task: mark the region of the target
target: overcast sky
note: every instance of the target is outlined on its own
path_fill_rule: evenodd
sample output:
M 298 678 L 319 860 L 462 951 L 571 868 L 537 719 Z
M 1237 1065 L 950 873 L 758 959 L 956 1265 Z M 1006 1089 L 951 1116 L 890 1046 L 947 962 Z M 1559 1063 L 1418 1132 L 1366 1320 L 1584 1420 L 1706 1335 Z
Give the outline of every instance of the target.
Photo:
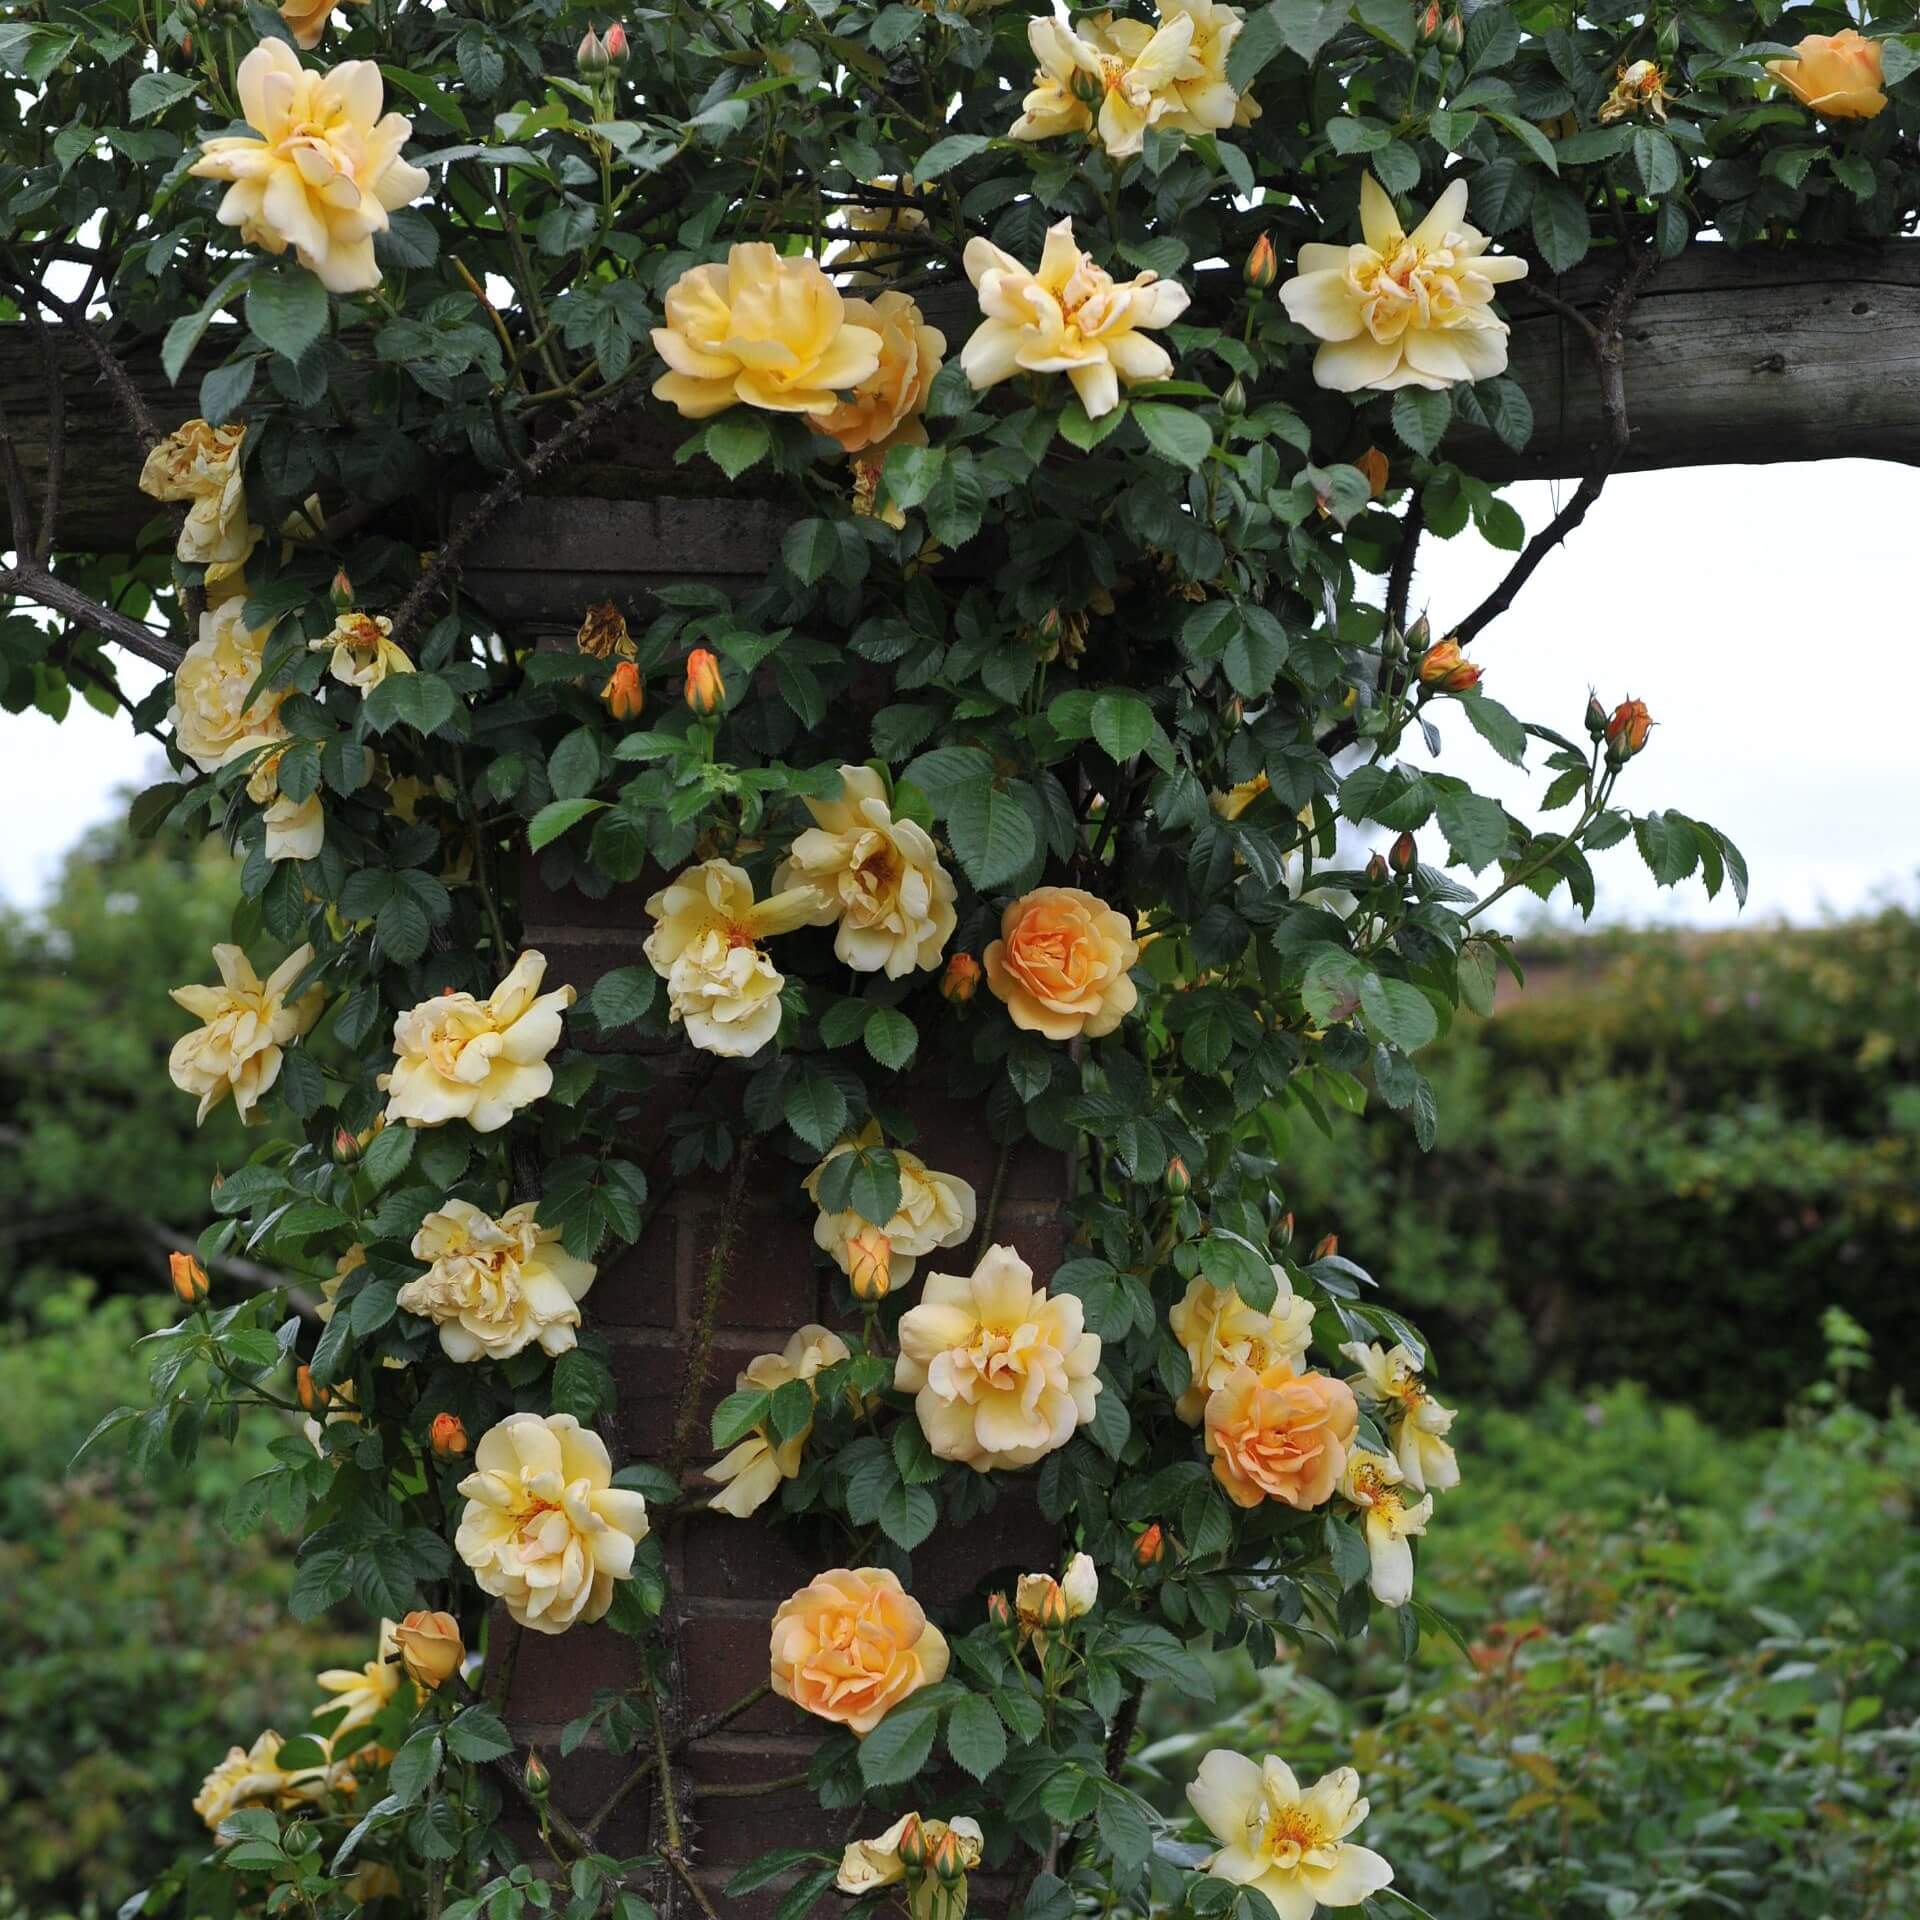
M 1638 811 L 1671 805 L 1724 829 L 1746 853 L 1753 884 L 1745 919 L 1815 920 L 1893 897 L 1920 898 L 1920 748 L 1907 704 L 1915 618 L 1903 588 L 1920 534 L 1920 471 L 1873 462 L 1617 476 L 1566 548 L 1548 559 L 1508 614 L 1475 645 L 1489 692 L 1518 714 L 1578 738 L 1590 683 L 1609 707 L 1629 694 L 1647 700 L 1660 726 L 1623 783 L 1621 801 Z M 34 714 L 0 716 L 0 899 L 25 908 L 44 898 L 74 837 L 121 806 L 121 792 L 163 776 L 158 752 L 121 721 L 98 715 L 78 701 L 61 726 Z M 1597 921 L 1730 925 L 1741 919 L 1727 893 L 1711 904 L 1696 880 L 1663 894 L 1627 844 L 1596 858 Z M 1469 531 L 1448 544 L 1428 540 L 1412 603 L 1430 607 L 1436 634 L 1468 613 L 1509 563 Z M 1529 819 L 1545 779 L 1502 763 L 1457 716 L 1444 724 L 1444 764 Z M 1555 490 L 1536 483 L 1510 490 L 1532 531 L 1552 516 Z M 135 661 L 122 670 L 131 692 L 151 685 L 151 671 Z

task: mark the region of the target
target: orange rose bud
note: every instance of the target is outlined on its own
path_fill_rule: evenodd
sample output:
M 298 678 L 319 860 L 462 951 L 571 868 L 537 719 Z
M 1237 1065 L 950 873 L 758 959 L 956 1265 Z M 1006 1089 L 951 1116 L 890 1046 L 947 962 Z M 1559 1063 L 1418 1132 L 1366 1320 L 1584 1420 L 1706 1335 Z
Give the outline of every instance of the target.
M 462 1421 L 456 1414 L 443 1410 L 435 1415 L 430 1427 L 429 1444 L 435 1456 L 443 1460 L 463 1456 L 468 1450 L 468 1437 Z
M 971 1001 L 977 991 L 982 975 L 981 965 L 971 955 L 962 952 L 951 955 L 941 978 L 940 991 L 949 1004 L 964 1005 Z
M 1638 754 L 1646 745 L 1653 722 L 1647 705 L 1642 701 L 1630 698 L 1616 707 L 1605 728 L 1609 760 L 1617 765 Z
M 687 705 L 698 715 L 711 715 L 721 710 L 726 700 L 726 689 L 717 658 L 710 650 L 697 648 L 690 654 L 686 664 L 685 695 Z
M 181 1303 L 189 1307 L 197 1307 L 205 1302 L 210 1292 L 210 1283 L 205 1269 L 192 1254 L 176 1251 L 169 1255 L 170 1278 L 172 1289 Z
M 897 1842 L 896 1854 L 909 1873 L 917 1873 L 927 1865 L 931 1850 L 919 1816 L 915 1813 L 908 1815 Z
M 457 1620 L 445 1611 L 410 1611 L 393 1631 L 399 1658 L 409 1677 L 421 1688 L 432 1692 L 459 1672 L 464 1656 L 464 1645 Z
M 1039 1612 L 1039 1625 L 1043 1628 L 1057 1631 L 1069 1625 L 1070 1616 L 1066 1594 L 1058 1581 L 1050 1581 L 1044 1595 Z
M 1388 878 L 1388 866 L 1383 856 L 1377 850 L 1371 855 L 1365 871 L 1367 879 L 1376 886 Z
M 1262 232 L 1256 241 L 1247 258 L 1244 269 L 1244 276 L 1248 286 L 1262 292 L 1273 285 L 1278 275 L 1278 259 L 1270 234 Z
M 1309 1259 L 1314 1262 L 1333 1256 L 1338 1252 L 1338 1234 L 1328 1233 L 1316 1244 Z
M 1390 865 L 1395 872 L 1404 875 L 1412 872 L 1416 864 L 1417 854 L 1416 844 L 1410 831 L 1403 831 L 1393 843 L 1388 856 Z
M 997 1627 L 1004 1628 L 1011 1626 L 1013 1622 L 1012 1608 L 1005 1592 L 997 1590 L 988 1596 L 987 1609 L 990 1621 Z
M 1370 446 L 1353 463 L 1367 479 L 1371 498 L 1376 499 L 1381 497 L 1387 489 L 1389 477 L 1389 463 L 1387 455 L 1376 446 Z
M 537 1751 L 530 1750 L 523 1769 L 522 1780 L 528 1794 L 537 1802 L 544 1802 L 550 1791 L 550 1773 L 538 1756 Z
M 847 1244 L 849 1283 L 855 1298 L 865 1303 L 873 1303 L 884 1299 L 890 1290 L 891 1244 L 882 1227 L 869 1223 L 849 1237 Z
M 344 613 L 352 608 L 354 593 L 352 582 L 346 570 L 342 567 L 336 571 L 330 584 L 330 599 L 335 612 Z
M 627 66 L 630 56 L 630 47 L 623 24 L 616 22 L 610 27 L 603 44 L 608 63 L 615 71 Z
M 1422 44 L 1431 44 L 1440 38 L 1445 15 L 1439 0 L 1427 0 L 1427 4 L 1420 11 L 1417 18 L 1417 33 Z
M 1282 1250 L 1291 1245 L 1296 1231 L 1296 1221 L 1294 1213 L 1290 1210 L 1283 1213 L 1277 1225 L 1270 1235 L 1273 1244 Z
M 330 1391 L 313 1380 L 310 1366 L 302 1362 L 297 1368 L 295 1379 L 297 1399 L 303 1410 L 309 1414 L 316 1414 L 328 1405 L 332 1397 Z
M 1191 1190 L 1192 1183 L 1189 1171 L 1183 1159 L 1175 1154 L 1168 1160 L 1164 1177 L 1165 1190 L 1170 1197 L 1177 1199 L 1184 1198 Z
M 1419 676 L 1422 682 L 1446 692 L 1462 693 L 1476 686 L 1482 677 L 1480 669 L 1466 660 L 1457 640 L 1448 638 L 1427 649 L 1420 659 Z
M 964 1878 L 966 1862 L 961 1849 L 960 1836 L 949 1827 L 941 1836 L 933 1851 L 930 1865 L 935 1878 L 944 1884 L 951 1886 Z
M 634 662 L 622 660 L 617 664 L 601 692 L 600 697 L 615 720 L 624 722 L 639 719 L 644 707 L 644 689 Z
M 1148 1567 L 1159 1563 L 1165 1557 L 1165 1537 L 1161 1523 L 1153 1522 L 1136 1540 L 1134 1550 L 1136 1561 L 1141 1567 Z

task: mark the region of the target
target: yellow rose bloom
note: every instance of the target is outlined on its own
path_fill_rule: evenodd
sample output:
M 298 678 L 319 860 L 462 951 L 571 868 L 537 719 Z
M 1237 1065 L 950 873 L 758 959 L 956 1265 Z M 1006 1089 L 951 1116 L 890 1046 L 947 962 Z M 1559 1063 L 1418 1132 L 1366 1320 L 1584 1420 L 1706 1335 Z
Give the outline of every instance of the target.
M 222 980 L 219 986 L 188 985 L 172 989 L 170 998 L 204 1023 L 175 1042 L 169 1058 L 169 1074 L 176 1087 L 199 1096 L 196 1125 L 230 1093 L 242 1122 L 252 1124 L 256 1104 L 277 1080 L 283 1061 L 283 1047 L 310 1030 L 325 1005 L 324 991 L 316 986 L 291 1003 L 285 996 L 315 956 L 311 945 L 300 946 L 262 984 L 241 947 L 221 943 L 211 951 Z
M 594 1283 L 596 1267 L 564 1250 L 558 1230 L 538 1225 L 535 1202 L 520 1203 L 495 1219 L 465 1200 L 449 1199 L 425 1217 L 410 1246 L 415 1257 L 430 1263 L 427 1273 L 401 1287 L 396 1300 L 401 1310 L 436 1322 L 442 1351 L 455 1363 L 508 1359 L 534 1343 L 551 1356 L 573 1349 L 582 1314 L 578 1302 Z
M 191 174 L 230 183 L 216 217 L 239 230 L 244 241 L 277 255 L 292 246 L 298 260 L 333 294 L 367 291 L 381 282 L 372 237 L 388 228 L 390 215 L 428 190 L 429 175 L 399 157 L 412 128 L 408 117 L 382 113 L 383 84 L 379 67 L 371 61 L 346 61 L 326 74 L 304 69 L 295 51 L 275 39 L 255 46 L 239 63 L 235 83 L 243 115 L 255 136 L 224 136 L 205 141 Z
M 778 1032 L 783 978 L 759 944 L 768 937 L 821 921 L 826 900 L 811 886 L 790 887 L 756 903 L 749 875 L 741 868 L 723 859 L 711 859 L 687 869 L 644 904 L 655 924 L 642 945 L 646 959 L 667 984 L 672 1021 L 683 1024 L 693 1046 L 723 1057 L 744 1058 L 760 1051 Z
M 492 1132 L 505 1125 L 515 1112 L 547 1094 L 554 1077 L 546 1059 L 561 1038 L 561 1014 L 577 997 L 571 985 L 540 994 L 546 959 L 538 951 L 527 951 L 486 1000 L 452 990 L 421 1003 L 397 1018 L 393 1030 L 395 1066 L 376 1083 L 390 1095 L 384 1117 L 418 1127 L 464 1120 L 478 1132 Z
M 502 1600 L 518 1625 L 551 1635 L 602 1618 L 612 1603 L 614 1583 L 631 1577 L 635 1548 L 650 1530 L 645 1501 L 639 1493 L 613 1488 L 610 1458 L 602 1440 L 570 1415 L 522 1412 L 508 1416 L 482 1436 L 475 1454 L 475 1470 L 457 1488 L 467 1501 L 454 1544 L 484 1592 Z
M 1204 1864 L 1209 1874 L 1263 1894 L 1280 1920 L 1310 1920 L 1318 1907 L 1352 1908 L 1393 1882 L 1393 1868 L 1381 1855 L 1345 1841 L 1369 1811 L 1353 1768 L 1338 1768 L 1304 1790 L 1289 1767 L 1275 1755 L 1258 1762 L 1236 1752 L 1219 1748 L 1205 1755 L 1186 1797 L 1220 1846 Z
M 418 1610 L 408 1613 L 394 1630 L 395 1646 L 402 1664 L 417 1687 L 432 1692 L 459 1673 L 465 1657 L 465 1649 L 457 1619 L 443 1611 Z
M 1249 1510 L 1271 1499 L 1304 1511 L 1323 1505 L 1337 1488 L 1357 1426 L 1357 1408 L 1352 1390 L 1343 1382 L 1315 1371 L 1299 1372 L 1283 1358 L 1258 1372 L 1247 1366 L 1234 1367 L 1206 1402 L 1203 1415 L 1205 1447 L 1212 1459 L 1214 1477 L 1236 1505 Z
M 982 237 L 969 240 L 963 260 L 985 318 L 962 349 L 961 364 L 971 386 L 980 392 L 1021 372 L 1066 372 L 1088 418 L 1099 418 L 1118 405 L 1120 386 L 1169 378 L 1174 364 L 1164 348 L 1144 335 L 1177 320 L 1190 303 L 1187 290 L 1148 271 L 1120 284 L 1077 248 L 1070 217 L 1049 227 L 1039 267 L 1032 271 Z
M 767 243 L 734 244 L 726 261 L 689 268 L 666 294 L 664 326 L 651 331 L 654 348 L 669 369 L 651 390 L 689 419 L 706 418 L 740 402 L 767 410 L 826 415 L 879 369 L 882 342 L 878 331 L 849 319 L 846 299 L 812 257 L 786 257 Z
M 1177 104 L 1169 88 L 1187 56 L 1196 23 L 1188 13 L 1177 12 L 1156 30 L 1144 23 L 1103 14 L 1073 22 L 1062 0 L 1055 0 L 1054 16 L 1032 19 L 1027 33 L 1038 67 L 1020 117 L 1009 130 L 1010 138 L 1035 141 L 1095 128 L 1105 152 L 1117 159 L 1140 153 L 1146 128 L 1161 122 Z M 1098 113 L 1081 98 L 1081 89 L 1100 102 Z
M 1832 35 L 1807 35 L 1796 44 L 1794 58 L 1767 61 L 1767 70 L 1803 104 L 1826 120 L 1867 119 L 1877 116 L 1886 106 L 1881 45 L 1850 27 Z
M 797 837 L 773 879 L 776 889 L 812 888 L 820 900 L 812 924 L 839 923 L 834 946 L 837 957 L 856 972 L 884 972 L 890 980 L 937 967 L 956 926 L 954 881 L 942 865 L 931 836 L 915 822 L 893 817 L 880 775 L 865 766 L 842 765 L 840 794 L 832 801 L 805 800 L 815 824 Z
M 1466 181 L 1454 181 L 1410 234 L 1404 233 L 1389 196 L 1370 173 L 1361 182 L 1362 243 L 1346 246 L 1308 242 L 1300 251 L 1295 275 L 1278 290 L 1290 318 L 1325 343 L 1315 355 L 1314 376 L 1317 386 L 1339 392 L 1390 391 L 1409 385 L 1436 390 L 1501 373 L 1507 365 L 1509 327 L 1491 309 L 1495 286 L 1525 277 L 1525 260 L 1488 253 L 1489 239 L 1463 219 L 1469 196 Z
M 286 696 L 283 690 L 249 699 L 260 672 L 268 630 L 248 628 L 242 617 L 243 599 L 234 596 L 201 615 L 198 636 L 175 670 L 169 719 L 176 745 L 204 772 L 212 772 L 232 760 L 285 737 L 278 711 Z
M 215 428 L 203 419 L 192 419 L 156 444 L 147 455 L 138 482 L 141 491 L 160 501 L 191 503 L 176 544 L 176 555 L 183 563 L 234 570 L 247 561 L 263 530 L 249 522 L 241 463 L 242 446 L 248 429 L 243 424 Z
M 283 0 L 278 9 L 279 15 L 300 48 L 308 52 L 319 45 L 336 5 L 365 5 L 367 0 Z
M 1000 937 L 987 946 L 982 960 L 989 988 L 1005 1004 L 1015 1025 L 1054 1040 L 1101 1037 L 1113 1031 L 1137 1003 L 1137 991 L 1128 973 L 1139 957 L 1139 943 L 1125 918 L 1096 897 L 1079 889 L 1047 886 L 1020 897 L 1004 909 Z
M 915 1413 L 936 1457 L 964 1462 L 978 1472 L 1029 1466 L 1065 1443 L 1094 1414 L 1102 1342 L 1084 1329 L 1082 1302 L 1071 1293 L 1054 1296 L 1034 1287 L 1032 1270 L 1010 1246 L 989 1247 L 971 1276 L 929 1274 L 919 1303 L 900 1320 L 894 1387 L 915 1394 Z
M 859 1568 L 824 1571 L 779 1606 L 771 1622 L 770 1680 L 775 1693 L 817 1717 L 848 1726 L 857 1736 L 869 1733 L 899 1701 L 945 1677 L 950 1657 L 946 1639 L 889 1569 Z
M 723 1487 L 709 1502 L 712 1510 L 740 1518 L 748 1517 L 777 1490 L 781 1480 L 797 1476 L 812 1423 L 810 1419 L 805 1430 L 777 1444 L 765 1427 L 759 1428 L 706 1469 L 706 1477 Z M 762 1354 L 736 1375 L 736 1391 L 772 1391 L 795 1380 L 811 1383 L 818 1373 L 849 1358 L 850 1350 L 838 1335 L 816 1323 L 797 1329 L 781 1354 Z
M 380 1623 L 375 1657 L 360 1668 L 326 1669 L 316 1676 L 316 1685 L 334 1697 L 315 1712 L 315 1719 L 339 1716 L 328 1729 L 332 1752 L 347 1754 L 357 1750 L 345 1737 L 371 1723 L 381 1714 L 399 1690 L 401 1675 L 394 1620 L 384 1618 Z
M 243 1806 L 266 1805 L 282 1809 L 322 1802 L 331 1791 L 352 1792 L 355 1783 L 344 1762 L 329 1761 L 312 1767 L 289 1770 L 280 1767 L 278 1756 L 285 1743 L 278 1733 L 269 1729 L 258 1736 L 249 1750 L 235 1745 L 205 1779 L 191 1806 L 210 1831 L 216 1831 L 229 1815 Z
M 846 295 L 844 303 L 848 321 L 872 331 L 880 341 L 877 368 L 829 411 L 810 418 L 812 429 L 836 440 L 849 455 L 870 449 L 877 458 L 893 445 L 925 445 L 928 438 L 921 416 L 933 381 L 941 367 L 947 340 L 941 331 L 927 323 L 915 300 L 902 292 L 886 291 L 869 300 Z
M 906 1149 L 892 1148 L 900 1183 L 900 1201 L 892 1217 L 880 1228 L 889 1248 L 886 1292 L 895 1292 L 911 1279 L 916 1260 L 940 1248 L 958 1245 L 970 1238 L 977 1218 L 977 1199 L 971 1184 L 957 1177 L 931 1171 L 923 1160 Z M 814 1240 L 845 1274 L 853 1273 L 853 1239 L 871 1224 L 855 1212 L 830 1213 L 822 1209 L 815 1219 Z M 818 1207 L 820 1181 L 830 1161 L 859 1147 L 875 1147 L 883 1143 L 879 1125 L 870 1123 L 855 1140 L 838 1143 L 802 1182 L 805 1191 Z
M 415 673 L 415 664 L 399 645 L 391 640 L 392 620 L 350 611 L 339 614 L 330 632 L 309 642 L 309 651 L 330 653 L 329 672 L 336 681 L 358 689 L 365 696 L 392 674 Z
M 1409 1538 L 1423 1534 L 1433 1509 L 1431 1493 L 1409 1506 L 1400 1490 L 1405 1477 L 1397 1463 L 1387 1455 L 1361 1448 L 1350 1455 L 1340 1483 L 1340 1494 L 1360 1512 L 1370 1556 L 1369 1586 L 1374 1598 L 1387 1607 L 1403 1607 L 1412 1596 L 1414 1569 Z
M 978 1866 L 983 1856 L 984 1836 L 977 1822 L 963 1815 L 945 1821 L 907 1813 L 876 1839 L 848 1843 L 834 1886 L 845 1894 L 860 1895 L 902 1882 L 908 1874 L 899 1849 L 910 1825 L 917 1826 L 924 1859 L 930 1861 L 950 1834 L 955 1844 L 962 1869 L 969 1872 Z M 964 1871 L 950 1899 L 941 1881 L 931 1873 L 923 1874 L 907 1898 L 908 1920 L 943 1920 L 965 1912 L 966 1889 Z
M 1242 9 L 1213 0 L 1156 0 L 1162 20 L 1169 23 L 1182 14 L 1192 21 L 1192 35 L 1185 55 L 1167 88 L 1172 105 L 1159 124 L 1167 128 L 1194 133 L 1219 132 L 1231 126 L 1247 126 L 1259 117 L 1260 109 L 1251 96 L 1238 94 L 1227 77 L 1227 61 L 1246 21 Z
M 1459 1485 L 1459 1467 L 1453 1448 L 1445 1438 L 1455 1419 L 1455 1411 L 1433 1400 L 1421 1376 L 1421 1365 L 1403 1343 L 1383 1351 L 1377 1343 L 1351 1342 L 1339 1350 L 1360 1369 L 1350 1383 L 1380 1405 L 1388 1420 L 1388 1439 L 1406 1483 L 1418 1492 L 1447 1490 Z
M 1272 1267 L 1277 1292 L 1273 1306 L 1264 1312 L 1246 1306 L 1233 1288 L 1220 1289 L 1198 1276 L 1190 1283 L 1182 1300 L 1169 1311 L 1169 1325 L 1186 1352 L 1191 1366 L 1191 1383 L 1175 1404 L 1178 1416 L 1192 1426 L 1201 1424 L 1209 1395 L 1224 1385 L 1236 1367 L 1248 1367 L 1257 1373 L 1281 1359 L 1298 1371 L 1310 1344 L 1315 1311 L 1311 1302 L 1295 1295 L 1282 1267 Z

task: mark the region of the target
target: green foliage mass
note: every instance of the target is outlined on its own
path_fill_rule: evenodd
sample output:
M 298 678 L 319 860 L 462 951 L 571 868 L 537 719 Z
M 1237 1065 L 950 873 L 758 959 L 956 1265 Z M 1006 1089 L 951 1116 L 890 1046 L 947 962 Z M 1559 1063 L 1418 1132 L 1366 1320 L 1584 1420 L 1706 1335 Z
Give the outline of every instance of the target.
M 1486 1021 L 1436 1047 L 1428 1065 L 1446 1118 L 1436 1150 L 1421 1156 L 1391 1115 L 1335 1116 L 1329 1136 L 1296 1127 L 1287 1160 L 1302 1218 L 1332 1228 L 1360 1262 L 1385 1273 L 1436 1334 L 1454 1395 L 1529 1399 L 1548 1378 L 1580 1383 L 1633 1377 L 1734 1427 L 1771 1423 L 1817 1366 L 1816 1302 L 1840 1303 L 1872 1332 L 1875 1358 L 1866 1389 L 1877 1396 L 1905 1377 L 1920 1329 L 1920 919 L 1892 908 L 1871 921 L 1821 930 L 1714 937 L 1645 934 L 1543 948 L 1528 956 L 1534 985 Z

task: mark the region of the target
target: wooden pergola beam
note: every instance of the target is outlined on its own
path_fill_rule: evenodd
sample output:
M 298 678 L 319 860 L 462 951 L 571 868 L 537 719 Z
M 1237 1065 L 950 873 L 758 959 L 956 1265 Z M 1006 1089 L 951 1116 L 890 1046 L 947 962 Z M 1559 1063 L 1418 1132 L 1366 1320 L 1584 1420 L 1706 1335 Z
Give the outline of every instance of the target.
M 1658 270 L 1638 299 L 1627 328 L 1626 389 L 1632 437 L 1617 470 L 1861 457 L 1920 464 L 1920 240 L 1873 249 L 1753 248 L 1741 252 L 1703 243 Z M 1579 476 L 1605 437 L 1598 383 L 1577 324 L 1530 297 L 1524 284 L 1508 289 L 1512 369 L 1534 405 L 1534 440 L 1517 456 L 1486 434 L 1455 427 L 1444 447 L 1488 480 Z M 65 551 L 125 551 L 159 512 L 134 486 L 140 463 L 123 415 L 82 342 L 60 340 L 67 413 L 65 480 L 56 544 Z M 561 484 L 618 497 L 708 498 L 726 516 L 740 513 L 739 492 L 722 495 L 702 469 L 673 465 L 684 426 L 637 411 L 627 415 Z M 0 402 L 36 497 L 46 468 L 49 409 L 39 354 L 23 325 L 0 327 Z M 174 387 L 160 368 L 156 341 L 117 346 L 135 387 L 165 427 L 195 413 L 199 373 L 225 349 L 206 350 Z M 1603 259 L 1546 286 L 1558 302 L 1597 317 L 1612 279 Z M 644 559 L 645 570 L 674 575 L 700 570 L 686 555 L 662 549 Z

